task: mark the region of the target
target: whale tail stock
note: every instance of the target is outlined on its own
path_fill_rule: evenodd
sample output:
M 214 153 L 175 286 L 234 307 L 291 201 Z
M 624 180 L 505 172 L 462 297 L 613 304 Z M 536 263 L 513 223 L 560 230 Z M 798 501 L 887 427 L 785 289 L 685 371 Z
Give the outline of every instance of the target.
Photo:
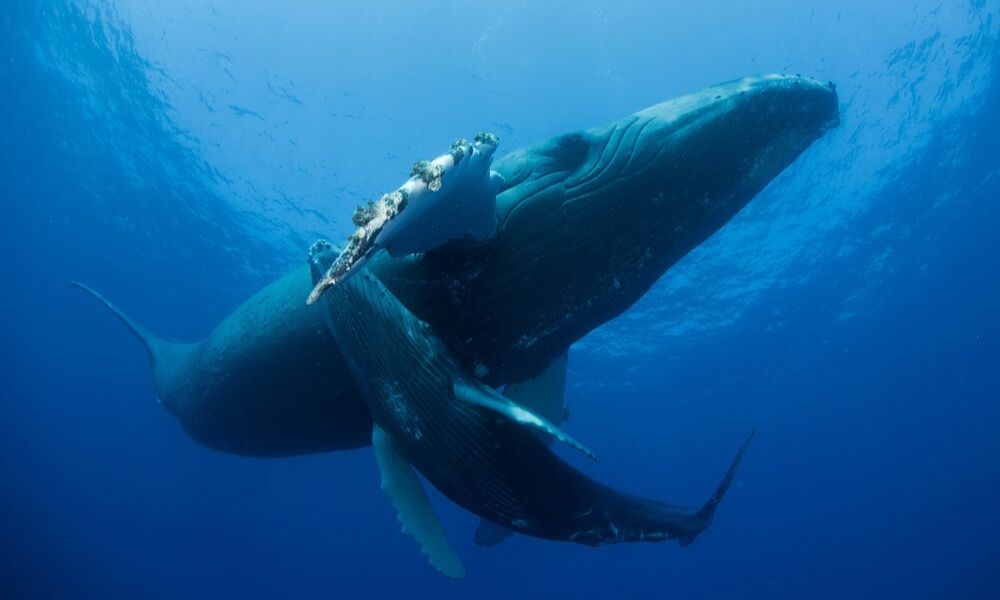
M 705 504 L 692 515 L 692 521 L 695 525 L 692 533 L 679 539 L 681 545 L 685 546 L 691 544 L 701 532 L 705 530 L 711 523 L 715 512 L 729 488 L 740 465 L 747 448 L 756 435 L 756 430 L 753 430 L 747 437 L 732 460 L 726 473 L 714 492 Z
M 151 365 L 155 368 L 173 343 L 163 340 L 136 323 L 121 310 L 102 295 L 85 284 L 75 281 L 70 281 L 69 285 L 85 292 L 95 299 L 112 313 L 130 331 L 139 339 L 147 353 Z

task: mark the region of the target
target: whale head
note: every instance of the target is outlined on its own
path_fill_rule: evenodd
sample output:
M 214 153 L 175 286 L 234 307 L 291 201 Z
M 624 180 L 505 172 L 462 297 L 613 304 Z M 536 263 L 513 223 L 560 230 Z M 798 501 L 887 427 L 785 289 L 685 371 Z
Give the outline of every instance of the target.
M 514 223 L 537 212 L 558 208 L 579 223 L 595 226 L 590 209 L 613 219 L 618 212 L 648 221 L 650 234 L 663 239 L 676 239 L 675 232 L 664 231 L 664 227 L 679 226 L 690 232 L 714 232 L 825 132 L 840 123 L 835 85 L 797 76 L 769 75 L 741 79 L 712 87 L 656 105 L 603 126 L 562 136 L 512 153 L 497 163 L 508 182 L 500 198 L 502 219 Z M 612 242 L 621 236 L 613 227 L 595 227 L 596 238 Z M 560 206 L 545 202 L 552 193 L 559 194 Z M 634 243 L 644 243 L 632 231 Z
M 378 268 L 387 284 L 422 318 L 437 325 L 446 340 L 460 355 L 473 357 L 480 376 L 495 384 L 533 377 L 586 333 L 623 312 L 644 294 L 673 264 L 717 231 L 816 140 L 840 121 L 835 85 L 797 76 L 770 75 L 736 80 L 665 102 L 605 125 L 561 136 L 512 152 L 493 164 L 506 183 L 497 197 L 498 234 L 473 257 L 456 259 L 454 254 L 429 255 L 419 264 L 420 278 L 406 271 L 414 266 L 384 261 Z M 423 303 L 403 289 L 415 280 L 432 290 L 422 295 L 434 300 Z M 491 307 L 490 319 L 484 319 L 483 306 Z M 439 317 L 443 305 L 448 307 L 447 317 Z

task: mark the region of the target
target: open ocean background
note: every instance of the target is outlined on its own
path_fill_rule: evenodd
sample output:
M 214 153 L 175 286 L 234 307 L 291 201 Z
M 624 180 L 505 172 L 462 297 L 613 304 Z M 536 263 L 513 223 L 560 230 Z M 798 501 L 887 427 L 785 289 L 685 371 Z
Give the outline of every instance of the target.
M 1000 598 L 1000 3 L 995 0 L 608 2 L 320 2 L 3 0 L 0 10 L 0 598 L 398 597 L 473 598 Z M 553 135 L 600 124 L 675 96 L 729 79 L 767 72 L 797 73 L 838 83 L 843 124 L 818 142 L 726 227 L 675 267 L 628 313 L 582 340 L 570 354 L 568 430 L 602 456 L 587 472 L 626 491 L 695 506 L 710 494 L 743 436 L 755 426 L 760 432 L 711 528 L 687 549 L 672 543 L 591 548 L 516 537 L 491 550 L 473 545 L 476 519 L 434 494 L 446 529 L 470 575 L 462 582 L 447 581 L 427 565 L 382 495 L 371 449 L 277 460 L 244 459 L 200 448 L 159 405 L 145 356 L 136 340 L 96 303 L 65 284 L 74 278 L 95 286 L 151 331 L 172 339 L 198 340 L 245 298 L 303 259 L 309 242 L 346 235 L 354 205 L 398 184 L 416 158 L 435 155 L 454 138 L 489 129 L 502 137 L 500 154 Z

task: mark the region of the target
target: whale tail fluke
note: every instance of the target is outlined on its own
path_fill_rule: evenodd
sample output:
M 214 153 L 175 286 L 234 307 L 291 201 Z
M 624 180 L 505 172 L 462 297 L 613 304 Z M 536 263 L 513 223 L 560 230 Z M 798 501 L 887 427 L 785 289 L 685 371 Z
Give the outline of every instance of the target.
M 680 543 L 685 546 L 691 544 L 701 532 L 711 523 L 715 512 L 729 488 L 732 482 L 749 445 L 756 435 L 756 430 L 753 430 L 747 437 L 734 457 L 725 475 L 713 494 L 703 506 L 695 513 L 694 520 L 702 525 L 695 533 L 680 539 Z
M 165 346 L 171 344 L 150 333 L 150 332 L 136 323 L 116 306 L 99 293 L 85 284 L 75 281 L 69 281 L 70 286 L 83 290 L 103 305 L 115 316 L 139 339 L 147 353 L 151 364 L 155 367 L 162 357 Z

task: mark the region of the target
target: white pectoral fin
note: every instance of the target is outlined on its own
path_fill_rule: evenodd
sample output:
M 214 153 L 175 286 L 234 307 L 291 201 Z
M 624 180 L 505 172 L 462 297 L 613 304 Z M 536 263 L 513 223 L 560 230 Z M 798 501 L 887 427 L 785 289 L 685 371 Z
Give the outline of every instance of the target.
M 457 378 L 453 384 L 454 391 L 456 398 L 492 411 L 520 425 L 528 427 L 553 438 L 578 450 L 595 460 L 596 456 L 590 449 L 563 431 L 554 424 L 537 413 L 500 394 L 478 382 L 463 378 Z
M 447 577 L 460 578 L 465 576 L 464 568 L 460 560 L 448 542 L 441 526 L 426 494 L 409 461 L 397 452 L 391 437 L 383 430 L 376 425 L 373 429 L 372 441 L 382 480 L 382 488 L 395 508 L 404 533 L 413 537 L 419 545 L 431 564 Z

